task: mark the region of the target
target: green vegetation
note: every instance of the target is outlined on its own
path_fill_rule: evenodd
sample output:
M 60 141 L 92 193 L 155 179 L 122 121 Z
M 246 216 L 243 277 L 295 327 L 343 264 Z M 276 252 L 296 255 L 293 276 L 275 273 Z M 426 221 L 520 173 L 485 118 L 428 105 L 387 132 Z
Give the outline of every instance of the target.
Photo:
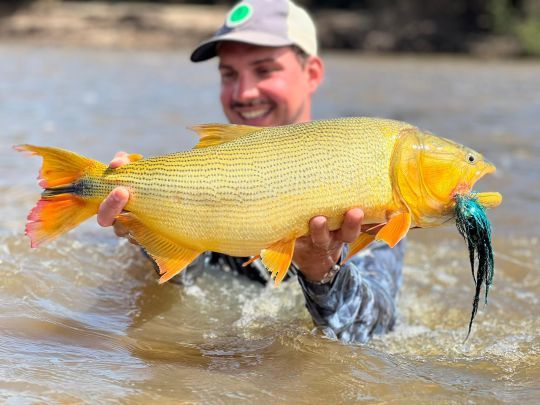
M 506 49 L 498 55 L 512 55 L 540 56 L 540 0 L 431 0 L 427 2 L 420 0 L 296 0 L 298 4 L 305 6 L 312 12 L 320 27 L 321 47 L 339 49 L 359 49 L 378 52 L 435 52 L 460 53 L 475 52 L 497 42 L 506 44 Z M 239 0 L 14 0 L 7 2 L 0 2 L 0 26 L 2 17 L 9 17 L 21 9 L 36 3 L 55 4 L 76 2 L 97 3 L 140 3 L 228 5 L 233 4 Z
M 520 9 L 510 0 L 491 0 L 490 9 L 493 20 L 493 29 L 495 33 L 514 37 L 519 43 L 522 48 L 523 53 L 527 55 L 540 56 L 540 0 L 533 0 L 523 1 Z
M 529 17 L 524 20 L 516 25 L 515 30 L 515 34 L 518 39 L 523 47 L 525 53 L 531 55 L 536 56 L 540 56 L 540 16 L 536 16 L 534 17 Z

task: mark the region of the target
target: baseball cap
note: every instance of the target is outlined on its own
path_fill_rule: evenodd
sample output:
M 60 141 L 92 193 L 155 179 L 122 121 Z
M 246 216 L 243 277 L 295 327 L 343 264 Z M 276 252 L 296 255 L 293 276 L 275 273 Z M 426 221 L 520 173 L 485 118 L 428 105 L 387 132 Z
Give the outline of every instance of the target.
M 232 7 L 227 15 L 223 26 L 209 39 L 201 43 L 191 54 L 191 61 L 196 62 L 204 61 L 216 56 L 216 46 L 221 41 L 233 41 L 262 46 L 276 47 L 293 45 L 297 46 L 309 55 L 317 55 L 317 49 L 316 28 L 310 16 L 305 10 L 289 0 L 244 0 Z

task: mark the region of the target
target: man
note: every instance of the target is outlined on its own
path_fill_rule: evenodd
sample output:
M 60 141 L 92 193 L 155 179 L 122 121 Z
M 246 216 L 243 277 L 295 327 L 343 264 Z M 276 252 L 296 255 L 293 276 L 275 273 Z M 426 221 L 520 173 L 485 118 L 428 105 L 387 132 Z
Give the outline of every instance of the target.
M 272 126 L 305 122 L 311 120 L 311 99 L 323 78 L 324 70 L 322 60 L 318 57 L 315 27 L 309 15 L 301 8 L 288 0 L 252 0 L 239 3 L 228 13 L 225 23 L 213 37 L 199 45 L 191 55 L 192 62 L 199 62 L 218 56 L 221 81 L 220 101 L 227 119 L 234 124 Z M 395 297 L 400 284 L 404 246 L 402 242 L 392 250 L 384 244 L 375 244 L 343 266 L 337 265 L 346 253 L 346 243 L 352 243 L 360 233 L 363 213 L 359 207 L 346 212 L 341 229 L 329 232 L 325 216 L 313 217 L 309 223 L 310 235 L 297 239 L 291 268 L 297 271 L 298 279 L 306 300 L 306 304 L 315 324 L 323 329 L 325 333 L 347 342 L 366 342 L 373 333 L 381 333 L 391 329 L 395 321 Z M 210 264 L 231 269 L 263 282 L 269 277 L 258 271 L 262 266 L 257 260 L 246 270 L 240 265 L 246 260 L 213 253 L 189 266 L 179 275 L 187 282 L 190 276 Z M 98 224 L 110 227 L 129 199 L 129 190 L 117 187 L 101 205 L 98 216 Z M 128 155 L 120 151 L 109 165 L 116 167 L 129 162 Z M 127 231 L 115 225 L 117 235 L 126 237 Z

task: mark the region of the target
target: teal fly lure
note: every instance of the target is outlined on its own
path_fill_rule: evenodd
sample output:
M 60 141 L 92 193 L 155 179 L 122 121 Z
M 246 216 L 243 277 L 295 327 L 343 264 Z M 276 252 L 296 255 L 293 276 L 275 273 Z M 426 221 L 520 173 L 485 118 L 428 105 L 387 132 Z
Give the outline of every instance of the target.
M 472 274 L 476 287 L 475 296 L 473 302 L 473 306 L 466 339 L 470 336 L 473 321 L 477 312 L 481 289 L 483 283 L 485 286 L 485 294 L 484 301 L 486 305 L 489 289 L 492 284 L 494 275 L 494 261 L 491 234 L 491 225 L 484 208 L 479 202 L 474 193 L 464 195 L 460 194 L 455 196 L 456 203 L 455 207 L 456 219 L 456 224 L 459 232 L 465 240 L 468 248 Z M 477 269 L 475 276 L 475 258 L 478 262 Z

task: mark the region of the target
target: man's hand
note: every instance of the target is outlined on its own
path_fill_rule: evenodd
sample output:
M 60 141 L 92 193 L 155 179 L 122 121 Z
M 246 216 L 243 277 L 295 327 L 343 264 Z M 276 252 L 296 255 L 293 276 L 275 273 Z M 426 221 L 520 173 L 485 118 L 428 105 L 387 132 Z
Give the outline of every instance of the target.
M 320 281 L 331 268 L 340 259 L 344 243 L 351 243 L 359 236 L 364 215 L 363 211 L 359 208 L 354 208 L 346 212 L 341 228 L 334 231 L 330 232 L 327 225 L 327 219 L 322 216 L 318 216 L 311 219 L 309 224 L 310 234 L 297 239 L 294 253 L 293 260 L 303 274 L 308 280 L 316 282 Z
M 127 204 L 129 197 L 129 190 L 123 187 L 118 187 L 113 190 L 101 204 L 98 211 L 97 221 L 100 226 L 106 227 L 113 226 L 115 234 L 120 237 L 126 237 L 128 233 L 128 230 L 120 224 L 115 222 L 115 218 L 119 215 Z M 114 168 L 130 163 L 129 155 L 125 152 L 118 152 L 108 166 Z

